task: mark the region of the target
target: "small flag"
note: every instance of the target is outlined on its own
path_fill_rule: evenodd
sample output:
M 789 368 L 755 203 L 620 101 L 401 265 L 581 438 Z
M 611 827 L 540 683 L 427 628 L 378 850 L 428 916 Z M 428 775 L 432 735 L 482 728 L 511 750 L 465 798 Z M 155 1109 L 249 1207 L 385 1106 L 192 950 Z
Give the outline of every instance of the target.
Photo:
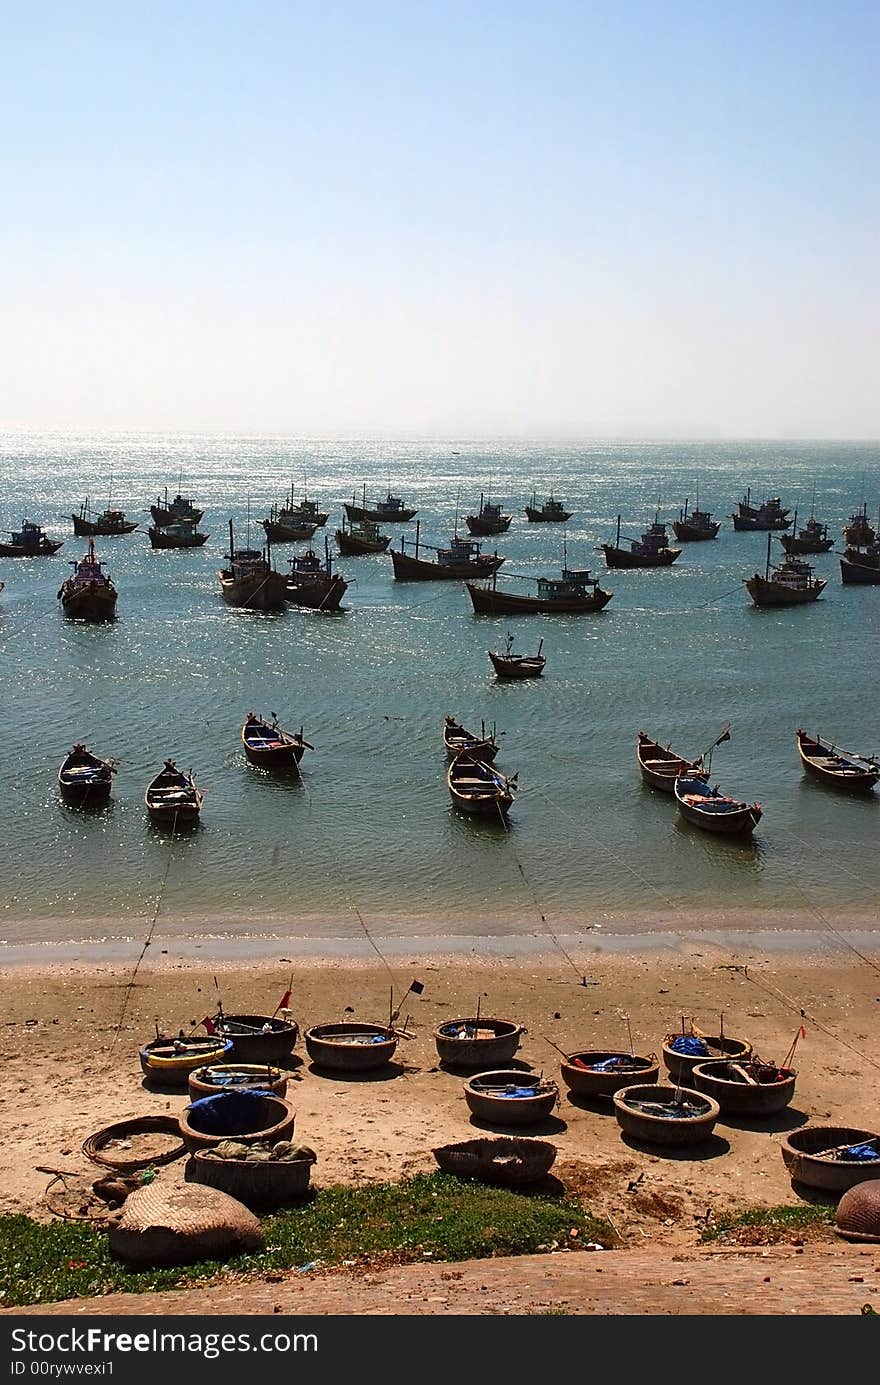
M 425 984 L 418 980 L 413 980 L 409 988 L 412 993 L 419 995 L 423 993 Z
M 213 1018 L 205 1016 L 201 1022 L 209 1035 L 214 1035 L 216 1027 Z
M 807 1036 L 807 1032 L 805 1027 L 801 1026 L 800 1031 L 800 1037 L 805 1039 Z
M 729 730 L 725 730 L 721 735 L 717 743 L 719 745 L 731 739 L 730 732 Z
M 287 990 L 278 1005 L 277 1009 L 280 1010 L 288 1007 L 291 998 L 292 992 L 291 990 Z

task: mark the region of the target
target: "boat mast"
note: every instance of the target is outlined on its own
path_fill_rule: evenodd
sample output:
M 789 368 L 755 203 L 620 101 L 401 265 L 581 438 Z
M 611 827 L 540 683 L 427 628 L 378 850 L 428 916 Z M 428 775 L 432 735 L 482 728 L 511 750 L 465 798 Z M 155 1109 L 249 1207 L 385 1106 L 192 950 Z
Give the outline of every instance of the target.
M 767 552 L 766 561 L 765 580 L 769 581 L 770 563 L 772 532 L 768 530 Z
M 617 520 L 617 525 L 616 540 L 615 547 L 619 549 L 620 543 L 621 516 L 618 513 Z

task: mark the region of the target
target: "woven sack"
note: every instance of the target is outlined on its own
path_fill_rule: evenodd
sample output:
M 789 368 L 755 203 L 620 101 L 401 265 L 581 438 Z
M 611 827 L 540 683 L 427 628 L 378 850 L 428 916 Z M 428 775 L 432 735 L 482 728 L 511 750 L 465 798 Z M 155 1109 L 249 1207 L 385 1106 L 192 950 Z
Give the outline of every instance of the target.
M 167 1186 L 149 1184 L 131 1193 L 125 1201 L 119 1221 L 109 1231 L 110 1250 L 130 1264 L 157 1266 L 176 1265 L 208 1259 L 224 1259 L 240 1252 L 262 1249 L 264 1239 L 259 1220 L 240 1202 L 220 1190 L 201 1185 Z

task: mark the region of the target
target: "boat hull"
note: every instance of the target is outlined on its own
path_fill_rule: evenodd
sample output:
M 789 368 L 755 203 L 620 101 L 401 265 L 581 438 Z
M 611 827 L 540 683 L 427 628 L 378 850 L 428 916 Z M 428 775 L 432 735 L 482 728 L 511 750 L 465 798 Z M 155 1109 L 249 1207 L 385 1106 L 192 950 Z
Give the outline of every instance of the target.
M 746 580 L 745 585 L 756 606 L 776 608 L 795 606 L 808 604 L 818 599 L 826 585 L 826 579 L 817 579 L 810 588 L 803 589 L 791 588 L 783 584 L 772 582 L 756 574 L 751 578 Z
M 528 521 L 532 523 L 556 523 L 565 522 L 572 517 L 573 512 L 564 512 L 557 514 L 550 515 L 544 514 L 541 510 L 526 506 L 525 513 Z
M 491 536 L 506 532 L 509 528 L 512 516 L 502 516 L 498 521 L 486 521 L 477 516 L 466 516 L 465 522 L 470 533 L 475 536 Z
M 167 507 L 154 505 L 149 508 L 154 524 L 159 528 L 180 523 L 190 523 L 197 524 L 203 517 L 204 511 L 193 509 L 184 513 L 178 513 Z
M 390 513 L 385 513 L 372 509 L 357 506 L 351 503 L 345 503 L 344 508 L 349 521 L 358 522 L 366 520 L 378 523 L 395 523 L 408 522 L 414 518 L 418 512 L 417 509 L 403 509 Z
M 37 547 L 0 543 L 0 557 L 32 557 L 51 556 L 57 553 L 63 545 L 63 541 L 53 541 L 47 540 Z
M 684 542 L 691 542 L 706 541 L 716 539 L 721 527 L 720 523 L 712 522 L 708 528 L 696 527 L 682 521 L 673 521 L 673 529 L 677 540 Z
M 880 779 L 880 766 L 876 769 L 864 768 L 842 758 L 843 763 L 835 766 L 824 765 L 816 760 L 829 758 L 833 751 L 831 747 L 826 747 L 798 732 L 797 737 L 798 752 L 804 769 L 821 782 L 845 791 L 865 792 L 872 790 Z M 815 748 L 810 751 L 807 746 Z
M 542 676 L 546 662 L 544 658 L 527 657 L 520 660 L 513 660 L 489 651 L 489 657 L 498 678 L 507 679 L 523 679 Z
M 58 773 L 59 789 L 64 799 L 69 802 L 97 802 L 106 801 L 110 794 L 112 786 L 113 772 L 111 765 L 88 752 L 70 754 L 62 764 Z
M 766 521 L 751 517 L 734 515 L 733 520 L 735 532 L 772 532 L 784 530 L 791 527 L 793 521 L 782 518 Z
M 715 814 L 702 812 L 689 805 L 683 804 L 679 798 L 678 803 L 680 812 L 686 820 L 703 829 L 719 835 L 746 835 L 752 832 L 760 819 L 761 813 L 755 805 L 750 805 L 735 813 Z
M 379 540 L 374 542 L 353 537 L 341 530 L 335 530 L 335 537 L 340 553 L 346 556 L 361 556 L 385 552 L 390 542 L 390 536 L 384 536 Z
M 785 552 L 794 555 L 800 555 L 819 554 L 827 552 L 833 547 L 834 540 L 803 539 L 793 535 L 783 534 L 780 537 L 780 542 Z
M 116 589 L 96 586 L 92 588 L 80 588 L 76 590 L 65 590 L 67 583 L 62 586 L 60 594 L 63 612 L 66 616 L 95 622 L 111 620 L 115 615 L 117 600 Z
M 168 529 L 161 529 L 152 526 L 147 530 L 152 549 L 181 549 L 198 547 L 204 545 L 209 535 L 205 533 L 194 533 L 186 536 L 175 535 Z
M 681 554 L 681 549 L 665 548 L 654 554 L 644 555 L 633 554 L 631 551 L 619 548 L 609 544 L 603 544 L 602 549 L 605 556 L 606 565 L 610 568 L 632 569 L 637 568 L 657 568 L 671 565 Z
M 391 549 L 394 578 L 398 580 L 461 580 L 489 576 L 498 570 L 505 560 L 498 556 L 487 556 L 476 562 L 442 564 L 422 559 Z
M 641 732 L 637 744 L 637 760 L 643 779 L 653 787 L 670 795 L 674 794 L 675 779 L 678 773 L 687 771 L 693 778 L 703 777 L 700 760 L 688 761 L 670 751 Z
M 287 581 L 285 575 L 277 572 L 234 578 L 222 571 L 218 573 L 223 599 L 230 605 L 234 607 L 260 611 L 279 610 L 285 608 Z
M 276 521 L 264 520 L 262 524 L 268 539 L 273 543 L 286 542 L 306 541 L 311 539 L 319 526 L 313 523 L 307 523 L 299 525 L 287 524 Z
M 339 611 L 341 601 L 348 587 L 347 581 L 340 577 L 335 577 L 326 581 L 311 582 L 298 585 L 288 581 L 285 594 L 287 602 L 303 607 L 323 611 Z
M 89 521 L 75 514 L 71 516 L 75 536 L 117 536 L 124 535 L 134 532 L 138 527 L 137 523 L 127 522 L 119 524 L 103 524 L 99 521 Z
M 611 599 L 613 593 L 598 589 L 593 597 L 575 597 L 550 601 L 497 590 L 490 587 L 480 587 L 467 582 L 467 589 L 475 612 L 479 614 L 586 614 L 601 611 Z
M 840 562 L 841 578 L 843 584 L 868 585 L 880 585 L 880 565 L 876 566 L 852 562 L 854 561 L 841 557 Z

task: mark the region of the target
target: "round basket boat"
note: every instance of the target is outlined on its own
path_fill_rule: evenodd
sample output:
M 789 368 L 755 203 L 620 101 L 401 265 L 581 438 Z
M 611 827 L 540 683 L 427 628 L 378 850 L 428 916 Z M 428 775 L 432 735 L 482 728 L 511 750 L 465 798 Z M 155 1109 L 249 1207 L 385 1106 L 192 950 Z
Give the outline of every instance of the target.
M 213 1103 L 210 1113 L 198 1102 L 187 1105 L 179 1116 L 179 1131 L 189 1153 L 212 1148 L 223 1140 L 233 1139 L 245 1145 L 265 1140 L 271 1143 L 291 1138 L 295 1123 L 295 1110 L 287 1100 L 273 1095 L 257 1096 L 251 1093 L 228 1092 L 217 1094 L 208 1099 Z M 236 1098 L 254 1095 L 254 1101 L 247 1101 L 247 1110 L 242 1110 L 243 1103 Z
M 518 1050 L 521 1036 L 528 1031 L 523 1026 L 507 1020 L 482 1017 L 467 1017 L 446 1021 L 435 1029 L 433 1035 L 439 1059 L 451 1067 L 464 1069 L 471 1068 L 487 1069 L 494 1065 L 511 1061 Z
M 168 1164 L 186 1153 L 186 1145 L 182 1142 L 179 1122 L 175 1117 L 162 1115 L 149 1115 L 123 1120 L 107 1126 L 92 1134 L 83 1142 L 82 1153 L 93 1162 L 122 1172 L 135 1172 L 146 1168 Z
M 831 1192 L 843 1192 L 861 1182 L 880 1177 L 880 1160 L 860 1160 L 832 1157 L 832 1151 L 840 1152 L 850 1145 L 871 1144 L 880 1153 L 880 1137 L 877 1133 L 853 1128 L 819 1125 L 804 1127 L 789 1133 L 783 1140 L 781 1146 L 782 1157 L 792 1179 L 809 1186 Z
M 224 1015 L 218 1025 L 218 1031 L 232 1042 L 231 1060 L 237 1063 L 280 1063 L 287 1059 L 293 1051 L 299 1035 L 299 1028 L 297 1023 L 266 1015 L 236 1014 Z
M 222 1062 L 232 1056 L 232 1042 L 216 1035 L 208 1038 L 180 1039 L 156 1039 L 139 1048 L 139 1058 L 142 1070 L 149 1080 L 167 1086 L 186 1088 L 189 1076 L 195 1069 L 208 1063 Z
M 288 1080 L 285 1074 L 277 1067 L 270 1065 L 245 1064 L 231 1062 L 201 1066 L 189 1074 L 188 1082 L 190 1098 L 194 1100 L 226 1090 L 254 1090 L 267 1091 L 282 1098 L 286 1095 Z
M 569 1055 L 568 1059 L 561 1064 L 561 1075 L 569 1090 L 575 1095 L 594 1099 L 599 1098 L 610 1099 L 616 1091 L 626 1086 L 657 1083 L 659 1075 L 659 1064 L 656 1057 L 633 1056 L 629 1054 L 609 1051 L 584 1051 Z M 605 1063 L 613 1059 L 624 1060 L 620 1067 L 607 1070 L 596 1068 L 596 1064 Z
M 696 1065 L 715 1059 L 727 1058 L 734 1061 L 739 1061 L 750 1056 L 752 1052 L 752 1045 L 746 1040 L 717 1036 L 704 1036 L 704 1042 L 709 1050 L 708 1054 L 696 1055 L 677 1053 L 666 1040 L 662 1047 L 663 1062 L 673 1082 L 689 1081 L 693 1069 Z
M 188 1162 L 186 1173 L 187 1180 L 216 1188 L 230 1195 L 253 1210 L 268 1210 L 305 1195 L 309 1191 L 311 1168 L 316 1159 L 314 1155 L 293 1160 L 269 1160 L 260 1162 L 241 1159 L 222 1159 L 209 1156 L 206 1151 L 197 1151 Z
M 845 1192 L 839 1202 L 836 1215 L 836 1233 L 849 1240 L 876 1244 L 880 1242 L 880 1177 L 863 1181 Z
M 382 1067 L 394 1056 L 398 1041 L 385 1025 L 351 1022 L 345 1023 L 316 1025 L 306 1031 L 305 1040 L 308 1054 L 317 1067 L 352 1073 L 368 1071 Z
M 532 1137 L 507 1137 L 500 1136 L 475 1139 L 434 1148 L 432 1152 L 441 1171 L 457 1176 L 503 1186 L 520 1186 L 536 1182 L 546 1176 L 555 1161 L 557 1149 L 552 1143 Z
M 623 1133 L 646 1143 L 667 1146 L 690 1146 L 706 1141 L 712 1133 L 720 1112 L 718 1102 L 711 1097 L 687 1088 L 662 1085 L 629 1086 L 615 1093 L 612 1098 L 618 1123 Z M 683 1106 L 690 1114 L 674 1115 L 673 1110 Z M 646 1103 L 655 1109 L 645 1110 L 632 1103 Z M 669 1114 L 664 1114 L 663 1107 L 669 1108 Z
M 776 1069 L 778 1076 L 773 1080 L 754 1079 L 750 1083 L 741 1076 L 741 1072 L 750 1072 L 747 1065 L 734 1064 L 728 1059 L 715 1059 L 696 1064 L 691 1072 L 694 1089 L 714 1098 L 718 1102 L 722 1115 L 742 1115 L 760 1118 L 779 1112 L 789 1105 L 795 1091 L 796 1071 L 789 1069 Z
M 558 1087 L 554 1080 L 518 1070 L 499 1070 L 481 1073 L 469 1079 L 464 1086 L 464 1094 L 471 1113 L 479 1119 L 503 1126 L 532 1124 L 541 1121 L 550 1115 L 558 1101 Z

